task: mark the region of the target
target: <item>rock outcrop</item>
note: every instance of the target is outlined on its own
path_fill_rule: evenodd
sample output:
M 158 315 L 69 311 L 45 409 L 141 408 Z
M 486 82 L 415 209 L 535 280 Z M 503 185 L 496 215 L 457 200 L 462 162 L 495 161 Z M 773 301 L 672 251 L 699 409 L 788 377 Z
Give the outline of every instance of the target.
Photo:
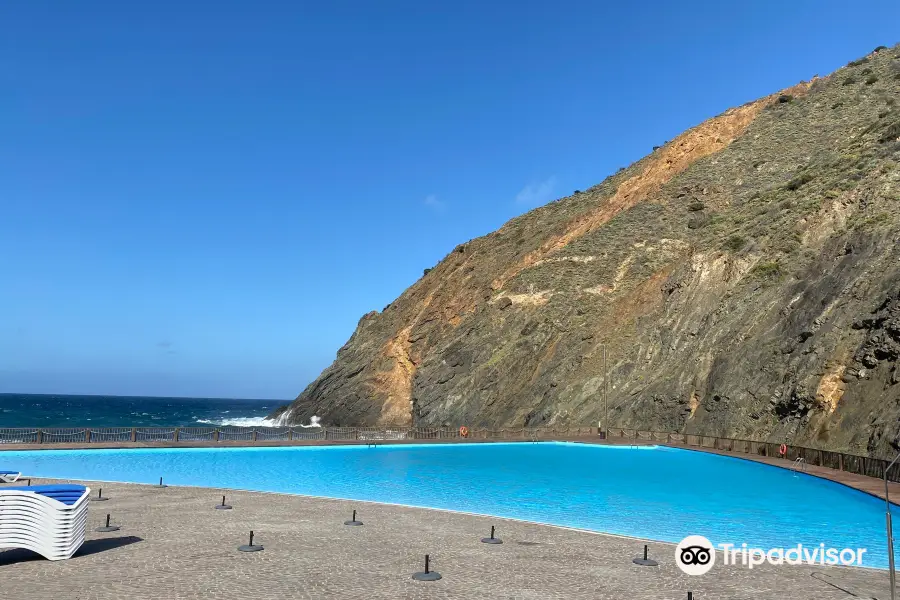
M 732 109 L 691 129 L 600 184 L 522 215 L 490 234 L 461 245 L 382 311 L 366 314 L 333 363 L 290 404 L 274 414 L 284 422 L 304 422 L 316 414 L 328 425 L 386 424 L 518 426 L 596 424 L 604 415 L 602 392 L 607 374 L 611 425 L 775 440 L 882 455 L 897 447 L 900 420 L 900 47 L 881 49 L 831 74 Z

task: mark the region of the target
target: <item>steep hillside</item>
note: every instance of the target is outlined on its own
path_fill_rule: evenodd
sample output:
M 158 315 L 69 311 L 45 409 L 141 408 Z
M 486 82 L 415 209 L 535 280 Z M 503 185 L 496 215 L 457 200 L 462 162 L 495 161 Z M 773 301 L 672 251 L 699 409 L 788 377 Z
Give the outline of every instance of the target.
M 736 108 L 696 126 L 600 184 L 515 218 L 496 232 L 462 244 L 381 312 L 366 314 L 333 363 L 289 405 L 275 414 L 285 422 L 301 422 L 316 414 L 329 424 L 505 425 L 594 424 L 603 417 L 603 346 L 608 352 L 610 420 L 613 425 L 792 441 L 819 446 L 884 454 L 898 439 L 900 420 L 900 47 L 884 48 L 833 73 Z

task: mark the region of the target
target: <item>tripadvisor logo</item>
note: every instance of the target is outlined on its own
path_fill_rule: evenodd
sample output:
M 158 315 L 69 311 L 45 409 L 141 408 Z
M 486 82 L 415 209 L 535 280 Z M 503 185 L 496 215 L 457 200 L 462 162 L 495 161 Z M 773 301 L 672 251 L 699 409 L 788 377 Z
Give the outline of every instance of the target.
M 712 568 L 715 563 L 715 554 L 712 543 L 708 539 L 703 536 L 697 535 L 690 535 L 682 540 L 677 546 L 675 551 L 676 559 L 676 563 L 681 570 L 689 575 L 702 575 L 708 572 Z
M 790 548 L 772 548 L 767 550 L 749 547 L 746 543 L 739 546 L 733 544 L 718 544 L 718 548 L 722 555 L 724 566 L 736 565 L 745 566 L 750 569 L 768 563 L 774 565 L 830 565 L 863 566 L 863 555 L 868 551 L 864 548 L 846 549 L 826 548 L 824 543 L 817 546 L 806 546 L 799 544 Z M 676 563 L 683 572 L 690 575 L 702 575 L 708 572 L 716 562 L 716 551 L 712 543 L 705 536 L 691 535 L 682 540 L 676 547 Z

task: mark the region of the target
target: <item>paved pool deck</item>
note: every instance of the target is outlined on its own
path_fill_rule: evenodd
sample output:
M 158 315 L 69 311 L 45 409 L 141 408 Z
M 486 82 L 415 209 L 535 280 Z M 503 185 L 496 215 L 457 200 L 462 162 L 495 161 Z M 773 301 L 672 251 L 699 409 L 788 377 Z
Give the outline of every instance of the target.
M 107 502 L 93 502 L 89 509 L 87 542 L 72 560 L 50 562 L 24 550 L 0 550 L 0 597 L 21 600 L 63 598 L 74 600 L 143 599 L 319 599 L 522 599 L 683 600 L 691 590 L 696 600 L 849 600 L 853 598 L 889 598 L 888 572 L 857 568 L 766 565 L 752 569 L 717 564 L 710 573 L 692 578 L 676 568 L 673 545 L 650 541 L 650 556 L 660 562 L 659 567 L 639 567 L 630 561 L 644 549 L 640 540 L 507 520 L 434 510 L 287 495 L 212 489 L 93 483 L 93 493 L 102 485 Z M 436 582 L 413 582 L 411 573 L 422 570 L 425 553 L 443 578 Z M 249 554 L 237 552 L 252 530 L 265 551 Z M 109 512 L 121 530 L 113 533 L 95 533 Z M 493 524 L 503 545 L 481 544 Z M 364 527 L 343 526 L 354 508 Z M 224 493 L 233 510 L 214 510 Z

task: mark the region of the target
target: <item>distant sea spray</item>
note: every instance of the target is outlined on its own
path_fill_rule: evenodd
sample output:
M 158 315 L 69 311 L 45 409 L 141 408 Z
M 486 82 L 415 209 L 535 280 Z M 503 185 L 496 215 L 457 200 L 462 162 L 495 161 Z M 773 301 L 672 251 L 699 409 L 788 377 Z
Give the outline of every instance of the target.
M 280 422 L 280 419 L 271 419 L 263 417 L 250 417 L 248 418 L 228 418 L 217 421 L 209 420 L 197 420 L 198 423 L 214 425 L 227 426 L 256 427 L 277 427 L 286 425 Z M 319 417 L 313 416 L 310 420 L 310 424 L 306 425 L 302 424 L 294 425 L 305 428 L 317 428 L 321 426 Z

